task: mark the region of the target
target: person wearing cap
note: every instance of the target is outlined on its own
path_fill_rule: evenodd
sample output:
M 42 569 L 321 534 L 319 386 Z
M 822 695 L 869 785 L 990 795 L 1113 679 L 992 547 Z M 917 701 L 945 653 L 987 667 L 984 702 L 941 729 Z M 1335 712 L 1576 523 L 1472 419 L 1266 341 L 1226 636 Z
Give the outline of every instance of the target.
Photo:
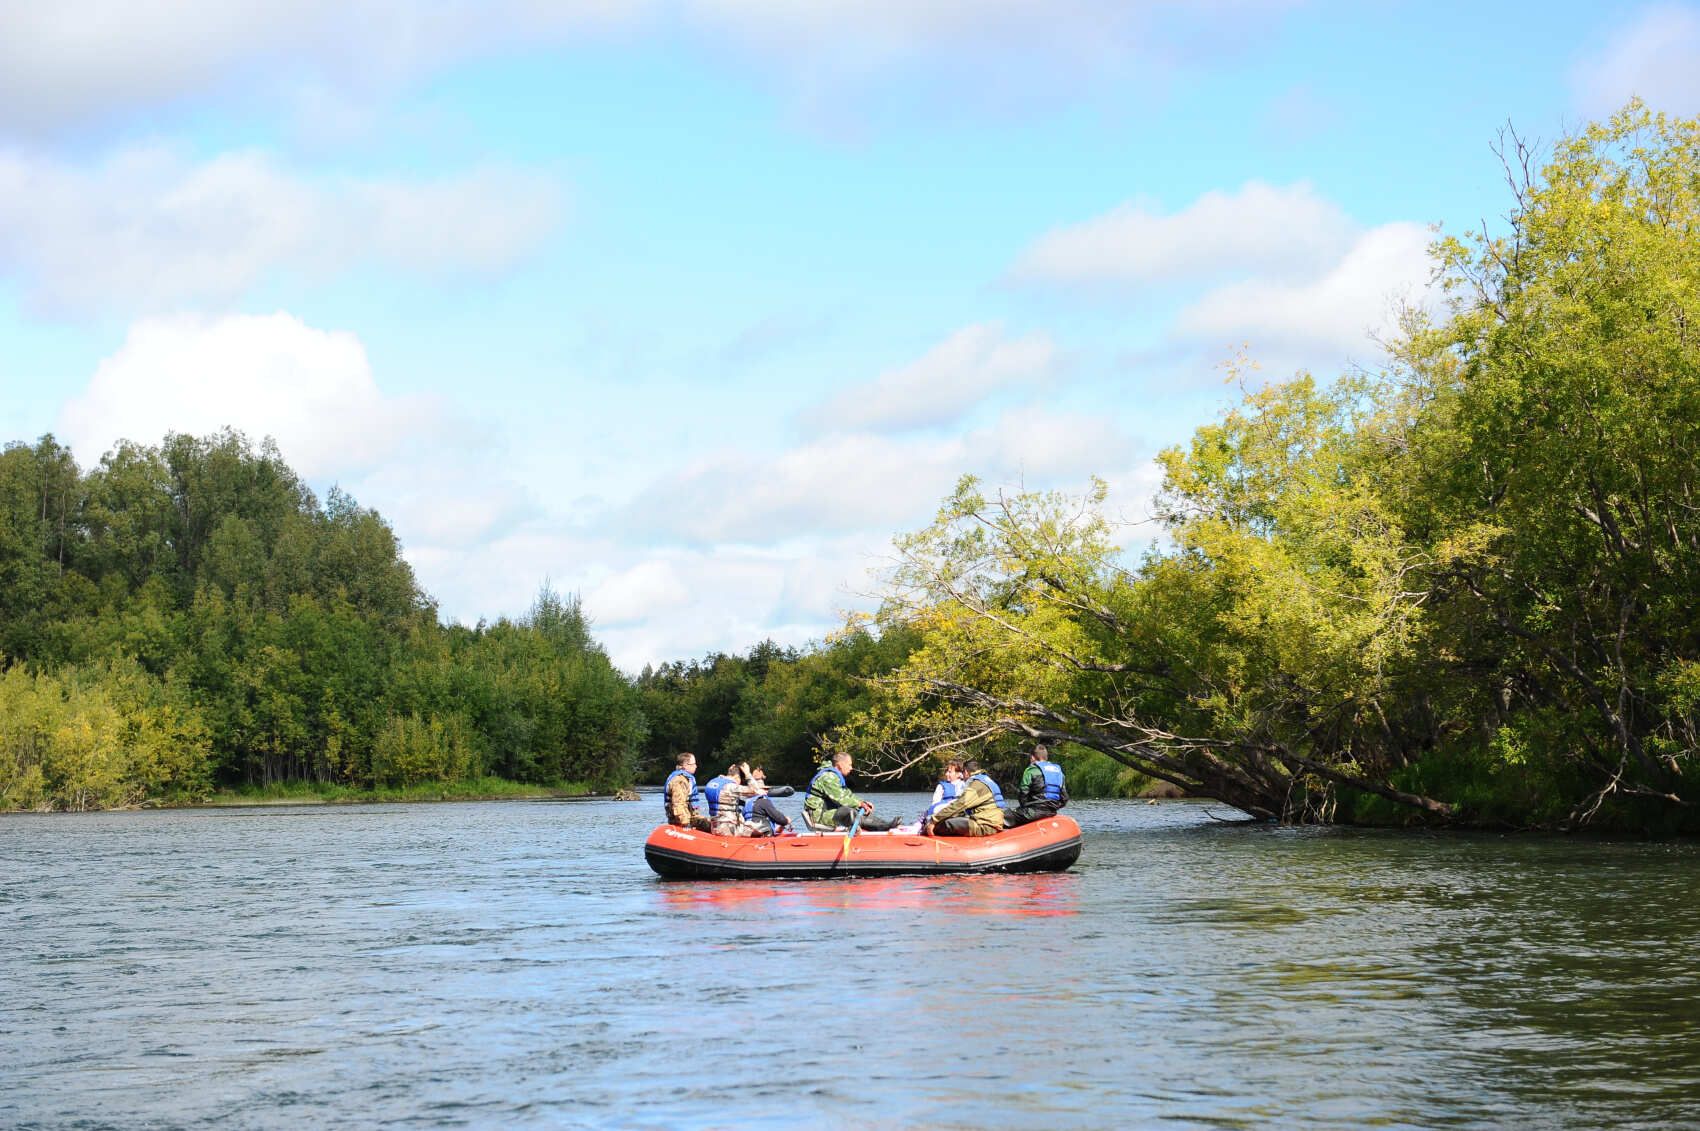
M 677 757 L 675 770 L 670 773 L 664 784 L 664 803 L 667 822 L 674 825 L 708 832 L 713 824 L 701 808 L 703 796 L 694 776 L 697 764 L 695 756 L 692 752 L 682 752 Z
M 968 761 L 963 767 L 967 780 L 960 795 L 945 803 L 923 822 L 922 834 L 940 836 L 989 836 L 1002 831 L 1005 826 L 1004 814 L 991 787 L 976 761 Z
M 1015 827 L 1056 814 L 1069 800 L 1062 768 L 1051 759 L 1048 747 L 1042 743 L 1036 745 L 1029 756 L 1030 760 L 1020 781 L 1017 805 L 1005 811 L 1005 827 Z

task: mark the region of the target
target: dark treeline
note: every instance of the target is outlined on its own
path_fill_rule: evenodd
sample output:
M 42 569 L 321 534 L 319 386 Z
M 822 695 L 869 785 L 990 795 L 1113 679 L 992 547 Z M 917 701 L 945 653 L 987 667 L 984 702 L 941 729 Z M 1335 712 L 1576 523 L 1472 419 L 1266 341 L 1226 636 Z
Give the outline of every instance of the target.
M 804 785 L 821 755 L 847 720 L 870 708 L 870 679 L 889 673 L 903 663 L 918 642 L 915 634 L 901 627 L 878 636 L 855 628 L 807 651 L 783 648 L 767 640 L 743 656 L 714 653 L 702 660 L 646 667 L 636 681 L 650 728 L 643 765 L 645 780 L 658 779 L 671 769 L 673 755 L 682 749 L 700 752 L 703 769 L 713 774 L 735 759 L 765 765 L 769 782 Z M 921 778 L 913 774 L 897 784 L 920 784 Z
M 628 783 L 647 731 L 637 693 L 595 642 L 578 603 L 545 589 L 525 616 L 473 628 L 441 626 L 383 518 L 334 488 L 321 504 L 268 442 L 256 449 L 238 433 L 202 438 L 172 434 L 158 448 L 123 443 L 85 473 L 53 438 L 6 447 L 0 459 L 0 808 L 95 808 L 158 798 L 194 799 L 213 787 L 298 782 L 375 787 L 496 777 L 530 783 L 610 786 Z

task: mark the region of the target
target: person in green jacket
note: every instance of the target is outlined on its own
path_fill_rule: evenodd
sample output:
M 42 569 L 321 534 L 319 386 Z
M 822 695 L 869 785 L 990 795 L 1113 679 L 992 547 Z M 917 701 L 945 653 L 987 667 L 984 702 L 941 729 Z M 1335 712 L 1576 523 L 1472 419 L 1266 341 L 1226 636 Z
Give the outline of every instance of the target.
M 1068 803 L 1069 797 L 1062 767 L 1052 760 L 1047 745 L 1037 744 L 1029 755 L 1030 761 L 1021 778 L 1017 805 L 1005 811 L 1005 827 L 1015 827 L 1054 815 Z
M 811 781 L 804 804 L 805 824 L 817 831 L 851 827 L 859 810 L 862 815 L 858 828 L 870 831 L 887 831 L 895 824 L 895 820 L 872 817 L 873 804 L 856 796 L 848 787 L 847 778 L 854 766 L 850 753 L 840 751 L 833 754 L 828 762 L 819 768 Z
M 1004 813 L 985 778 L 975 776 L 981 770 L 978 762 L 970 761 L 963 766 L 967 779 L 962 793 L 936 810 L 922 827 L 923 834 L 942 836 L 988 836 L 1000 832 L 1005 828 Z

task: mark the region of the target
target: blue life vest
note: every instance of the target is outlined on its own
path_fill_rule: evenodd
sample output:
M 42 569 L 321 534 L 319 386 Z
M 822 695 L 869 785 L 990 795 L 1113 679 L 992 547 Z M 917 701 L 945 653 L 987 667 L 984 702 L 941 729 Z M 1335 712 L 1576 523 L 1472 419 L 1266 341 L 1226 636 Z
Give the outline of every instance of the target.
M 810 796 L 820 797 L 822 812 L 829 805 L 836 808 L 838 803 L 827 796 L 824 792 L 818 791 L 816 787 L 827 774 L 837 778 L 841 786 L 847 789 L 847 782 L 841 773 L 829 763 L 819 769 L 811 780 L 808 792 Z
M 666 800 L 672 780 L 677 777 L 682 776 L 690 783 L 691 789 L 689 804 L 692 810 L 698 809 L 704 797 L 702 790 L 698 787 L 694 775 L 681 769 L 675 769 L 664 782 L 663 794 L 664 808 L 665 813 Z M 667 814 L 669 820 L 672 814 Z
M 1060 766 L 1052 761 L 1043 760 L 1033 764 L 1042 771 L 1044 790 L 1043 796 L 1046 801 L 1055 802 L 1061 802 L 1063 794 L 1064 775 Z
M 1001 808 L 1006 802 L 997 783 L 982 771 L 972 776 L 969 780 L 975 780 L 982 781 L 992 792 L 995 801 Z
M 942 792 L 939 801 L 930 805 L 923 816 L 923 820 L 931 817 L 934 812 L 945 804 L 961 795 L 963 786 L 961 782 L 944 780 L 939 783 Z
M 723 774 L 710 780 L 704 787 L 704 793 L 707 799 L 709 816 L 713 818 L 718 816 L 720 795 L 724 787 L 733 783 L 733 779 Z

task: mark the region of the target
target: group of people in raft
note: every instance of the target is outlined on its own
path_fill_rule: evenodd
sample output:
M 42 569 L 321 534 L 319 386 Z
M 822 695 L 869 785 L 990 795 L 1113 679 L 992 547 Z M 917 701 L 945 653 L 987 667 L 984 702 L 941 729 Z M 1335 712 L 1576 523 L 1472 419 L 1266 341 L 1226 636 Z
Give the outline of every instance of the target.
M 802 821 L 810 831 L 824 832 L 855 827 L 872 832 L 898 830 L 940 836 L 987 836 L 1055 814 L 1069 801 L 1064 774 L 1042 743 L 1031 750 L 1014 806 L 1008 806 L 996 782 L 974 761 L 947 761 L 929 807 L 911 828 L 896 818 L 875 817 L 873 804 L 851 792 L 846 781 L 854 765 L 851 754 L 837 751 L 816 771 L 807 789 Z M 794 832 L 791 821 L 770 799 L 795 792 L 787 785 L 768 789 L 763 768 L 737 762 L 699 788 L 694 753 L 679 753 L 675 770 L 667 777 L 663 792 L 668 823 L 734 837 L 776 836 Z

